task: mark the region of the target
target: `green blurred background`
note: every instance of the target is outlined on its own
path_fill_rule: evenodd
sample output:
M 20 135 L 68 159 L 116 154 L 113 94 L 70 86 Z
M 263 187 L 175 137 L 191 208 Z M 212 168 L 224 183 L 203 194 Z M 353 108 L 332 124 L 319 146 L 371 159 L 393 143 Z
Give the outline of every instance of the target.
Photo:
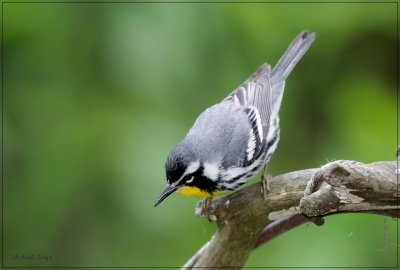
M 352 159 L 367 163 L 382 160 L 394 160 L 396 145 L 396 4 L 132 4 L 83 4 L 51 4 L 3 3 L 4 141 L 4 266 L 121 266 L 154 267 L 183 265 L 213 234 L 216 225 L 194 217 L 195 198 L 172 196 L 155 209 L 154 202 L 164 186 L 164 162 L 169 151 L 182 139 L 199 113 L 209 106 L 221 100 L 264 62 L 274 65 L 294 37 L 303 29 L 317 31 L 317 40 L 287 81 L 281 112 L 281 141 L 269 167 L 272 175 L 318 166 L 336 159 Z M 397 262 L 397 220 L 371 215 L 349 214 L 328 217 L 324 226 L 301 226 L 283 235 L 253 252 L 246 266 L 272 267 L 283 266 L 395 266 Z M 12 259 L 12 254 L 53 256 L 49 261 L 24 261 Z

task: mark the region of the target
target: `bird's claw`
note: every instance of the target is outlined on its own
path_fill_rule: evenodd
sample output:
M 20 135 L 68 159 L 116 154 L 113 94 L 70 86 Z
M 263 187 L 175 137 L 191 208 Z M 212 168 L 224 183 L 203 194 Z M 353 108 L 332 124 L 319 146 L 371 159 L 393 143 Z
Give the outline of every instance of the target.
M 196 211 L 196 216 L 199 217 L 206 218 L 211 222 L 216 222 L 217 220 L 216 216 L 213 213 L 214 206 L 213 203 L 212 198 L 205 198 L 197 204 Z

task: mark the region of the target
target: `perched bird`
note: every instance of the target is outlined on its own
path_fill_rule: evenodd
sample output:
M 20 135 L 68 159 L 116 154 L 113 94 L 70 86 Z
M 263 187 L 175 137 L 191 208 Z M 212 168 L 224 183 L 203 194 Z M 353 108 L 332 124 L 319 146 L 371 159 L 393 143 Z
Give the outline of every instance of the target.
M 209 198 L 228 190 L 235 190 L 257 173 L 269 160 L 276 148 L 279 140 L 280 132 L 278 114 L 284 90 L 285 80 L 298 62 L 309 48 L 315 39 L 315 33 L 304 31 L 295 38 L 277 64 L 272 70 L 268 64 L 264 64 L 247 80 L 218 104 L 212 106 L 201 113 L 185 137 L 169 154 L 165 165 L 167 181 L 167 185 L 155 203 L 155 207 L 175 191 L 180 194 L 205 198 Z

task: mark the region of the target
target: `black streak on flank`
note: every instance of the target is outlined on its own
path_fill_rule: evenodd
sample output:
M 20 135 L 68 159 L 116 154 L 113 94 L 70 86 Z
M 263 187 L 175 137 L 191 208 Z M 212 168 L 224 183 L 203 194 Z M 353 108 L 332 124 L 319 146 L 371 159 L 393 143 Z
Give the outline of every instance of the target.
M 230 184 L 235 182 L 241 178 L 245 176 L 250 172 L 254 172 L 258 171 L 260 167 L 264 165 L 265 164 L 260 164 L 251 170 L 247 171 L 246 172 L 235 177 L 230 180 L 226 181 L 226 182 Z M 268 150 L 263 153 L 265 154 L 267 153 L 269 148 L 274 144 L 275 144 L 278 138 L 279 131 L 277 132 L 276 132 L 274 136 L 267 144 L 265 149 L 267 149 Z M 272 155 L 272 152 L 268 154 L 267 159 Z M 252 164 L 248 164 L 248 166 L 250 165 Z
M 278 131 L 276 132 L 275 132 L 274 136 L 267 144 L 266 149 L 268 149 L 276 142 L 278 137 L 279 131 Z

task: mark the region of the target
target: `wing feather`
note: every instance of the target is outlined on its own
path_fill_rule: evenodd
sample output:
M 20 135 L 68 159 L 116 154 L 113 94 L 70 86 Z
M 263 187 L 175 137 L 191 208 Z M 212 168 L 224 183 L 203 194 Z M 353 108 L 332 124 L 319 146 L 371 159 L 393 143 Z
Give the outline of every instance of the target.
M 310 47 L 315 39 L 315 34 L 308 31 L 302 31 L 292 42 L 273 70 L 271 72 L 271 67 L 265 63 L 241 85 L 235 90 L 227 96 L 224 100 L 230 100 L 243 107 L 249 118 L 249 122 L 251 126 L 251 131 L 246 153 L 247 152 L 246 163 L 249 164 L 260 156 L 268 147 L 267 136 L 271 140 L 275 134 L 272 129 L 279 129 L 279 121 L 278 114 L 283 94 L 286 79 L 298 62 Z
M 250 164 L 259 157 L 260 153 L 262 153 L 265 140 L 264 137 L 263 127 L 261 123 L 261 118 L 257 109 L 253 106 L 250 106 L 245 109 L 245 113 L 247 114 L 251 127 L 250 134 L 247 146 L 245 162 L 244 167 Z
M 225 100 L 232 100 L 238 103 L 243 106 L 250 106 L 254 107 L 257 111 L 257 115 L 259 115 L 263 131 L 263 136 L 262 141 L 267 134 L 270 121 L 272 106 L 272 92 L 270 75 L 272 70 L 268 64 L 263 64 L 254 74 L 234 91 L 225 98 Z

